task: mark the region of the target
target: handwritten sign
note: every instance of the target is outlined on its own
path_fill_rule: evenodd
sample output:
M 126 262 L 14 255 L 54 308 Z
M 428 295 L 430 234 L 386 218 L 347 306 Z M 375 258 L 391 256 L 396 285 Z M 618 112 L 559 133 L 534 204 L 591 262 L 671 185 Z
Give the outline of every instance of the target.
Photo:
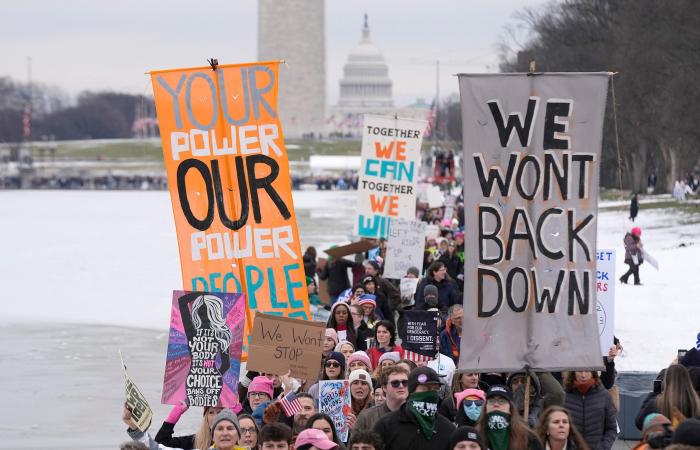
M 528 367 L 536 371 L 588 370 L 602 368 L 595 299 L 596 245 L 601 144 L 609 74 L 602 73 L 543 73 L 534 78 L 524 74 L 459 74 L 462 105 L 464 180 L 465 235 L 464 320 L 459 369 L 480 372 L 511 372 Z
M 216 406 L 233 407 L 238 405 L 238 384 L 245 317 L 245 297 L 239 293 L 222 293 L 173 291 L 170 329 L 161 402 L 165 404 L 176 404 L 187 398 L 190 406 Z
M 427 240 L 428 239 L 435 239 L 439 237 L 440 235 L 440 229 L 438 225 L 434 224 L 427 224 L 425 228 L 425 232 Z
M 399 279 L 405 275 L 409 267 L 422 267 L 423 261 L 425 241 L 425 233 L 426 223 L 417 220 L 395 219 L 391 222 L 386 248 L 385 268 L 383 274 L 384 278 Z
M 152 83 L 177 234 L 184 290 L 245 293 L 247 303 L 245 337 L 252 326 L 253 311 L 280 313 L 286 316 L 309 319 L 310 315 L 300 243 L 292 197 L 289 164 L 277 107 L 279 61 L 236 65 L 219 65 L 215 72 L 209 67 L 157 71 L 151 72 Z
M 125 383 L 126 401 L 127 407 L 132 414 L 132 419 L 136 425 L 137 429 L 143 432 L 146 432 L 152 421 L 153 413 L 145 397 L 134 383 L 129 376 L 120 351 L 119 353 L 125 377 Z
M 248 370 L 259 371 L 281 375 L 291 370 L 291 376 L 312 382 L 317 379 L 323 351 L 323 343 L 325 339 L 325 323 L 313 322 L 265 314 L 256 314 L 252 332 L 249 355 L 247 366 Z
M 615 262 L 616 254 L 614 249 L 598 249 L 596 253 L 596 289 L 598 324 L 600 335 L 600 347 L 603 356 L 607 356 L 609 349 L 614 343 L 614 323 L 615 301 L 615 280 L 617 279 L 615 273 Z
M 419 282 L 418 278 L 407 278 L 405 277 L 400 279 L 400 293 L 402 304 L 407 305 L 411 305 L 415 303 L 414 296 L 417 289 L 418 282 Z
M 359 173 L 358 190 L 357 217 L 355 223 L 355 233 L 361 237 L 383 238 L 387 236 L 391 220 L 398 218 L 411 219 L 415 217 L 416 197 L 416 182 L 420 165 L 420 153 L 426 121 L 377 116 L 364 115 L 362 150 L 362 161 Z
M 439 313 L 430 311 L 421 311 L 409 310 L 404 312 L 402 347 L 405 349 L 424 356 L 434 357 L 437 353 L 437 341 L 439 336 L 438 323 Z
M 319 412 L 329 415 L 332 418 L 339 440 L 346 443 L 348 439 L 349 429 L 347 422 L 347 417 L 351 410 L 351 396 L 349 382 L 346 378 L 345 380 L 324 380 L 319 382 Z

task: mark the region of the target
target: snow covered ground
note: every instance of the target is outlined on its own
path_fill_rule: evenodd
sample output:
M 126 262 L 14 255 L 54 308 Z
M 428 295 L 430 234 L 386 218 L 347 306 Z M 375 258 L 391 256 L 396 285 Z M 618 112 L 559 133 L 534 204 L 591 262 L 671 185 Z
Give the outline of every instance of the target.
M 165 192 L 75 191 L 0 191 L 0 279 L 3 287 L 1 321 L 7 323 L 41 322 L 114 325 L 165 330 L 169 320 L 168 313 L 172 290 L 180 288 L 179 260 L 169 194 Z M 659 272 L 647 264 L 641 266 L 642 286 L 616 284 L 615 331 L 626 350 L 618 361 L 619 370 L 657 370 L 669 364 L 678 349 L 693 346 L 700 326 L 700 207 L 695 214 L 673 208 L 645 209 L 643 204 L 636 224 L 642 228 L 644 247 L 660 261 Z M 294 198 L 303 246 L 314 245 L 321 250 L 335 243 L 347 242 L 351 234 L 356 192 L 294 192 Z M 617 278 L 627 269 L 622 260 L 622 236 L 631 225 L 624 211 L 604 211 L 599 216 L 598 247 L 618 249 Z M 615 206 L 611 201 L 599 206 Z

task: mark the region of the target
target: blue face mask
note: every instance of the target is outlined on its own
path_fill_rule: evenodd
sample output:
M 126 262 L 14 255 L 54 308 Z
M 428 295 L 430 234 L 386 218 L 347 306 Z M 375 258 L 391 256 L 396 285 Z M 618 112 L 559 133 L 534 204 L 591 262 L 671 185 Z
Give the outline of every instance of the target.
M 463 409 L 466 415 L 471 421 L 475 422 L 479 419 L 481 412 L 481 405 L 476 403 L 484 403 L 480 401 L 468 400 L 464 400 L 462 403 Z

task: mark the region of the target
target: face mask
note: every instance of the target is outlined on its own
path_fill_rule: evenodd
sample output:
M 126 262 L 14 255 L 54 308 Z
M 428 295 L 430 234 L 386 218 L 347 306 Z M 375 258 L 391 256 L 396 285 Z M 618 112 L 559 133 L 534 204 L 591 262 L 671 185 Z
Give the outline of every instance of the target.
M 493 411 L 487 414 L 487 430 L 488 440 L 490 444 L 489 447 L 492 450 L 508 450 L 509 446 L 510 429 L 509 419 L 510 421 L 510 415 L 500 411 Z
M 413 393 L 409 395 L 406 403 L 408 411 L 413 414 L 418 424 L 423 435 L 427 440 L 431 440 L 434 434 L 436 421 L 437 407 L 439 396 L 437 391 L 426 391 L 428 392 Z
M 481 407 L 476 404 L 472 401 L 465 400 L 462 404 L 465 415 L 473 422 L 477 422 L 480 416 L 481 412 Z

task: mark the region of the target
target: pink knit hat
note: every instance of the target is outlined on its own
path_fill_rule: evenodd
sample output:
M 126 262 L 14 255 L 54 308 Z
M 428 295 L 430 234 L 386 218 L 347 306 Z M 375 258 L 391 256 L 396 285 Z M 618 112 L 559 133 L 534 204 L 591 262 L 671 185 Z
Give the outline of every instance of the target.
M 339 339 L 336 330 L 332 328 L 326 328 L 325 333 L 325 337 L 329 337 L 333 339 L 337 346 Z
M 362 351 L 356 351 L 348 357 L 347 364 L 348 368 L 352 362 L 357 361 L 361 362 L 366 365 L 369 370 L 372 370 L 372 366 L 371 361 L 369 357 L 366 352 Z
M 271 400 L 273 397 L 273 382 L 268 378 L 264 376 L 256 376 L 251 382 L 248 388 L 248 393 L 258 392 L 267 394 Z
M 460 404 L 466 397 L 470 396 L 474 396 L 478 398 L 483 401 L 485 400 L 485 394 L 483 390 L 470 388 L 454 394 L 457 408 L 459 408 Z

